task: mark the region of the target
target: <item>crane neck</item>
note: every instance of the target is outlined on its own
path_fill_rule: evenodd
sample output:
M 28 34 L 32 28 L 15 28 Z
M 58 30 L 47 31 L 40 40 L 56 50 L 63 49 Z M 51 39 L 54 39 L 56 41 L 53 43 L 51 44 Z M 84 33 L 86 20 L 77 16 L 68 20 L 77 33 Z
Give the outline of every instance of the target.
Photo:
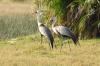
M 57 19 L 54 15 L 52 18 L 51 16 L 52 27 L 55 27 L 57 20 Z
M 53 22 L 52 25 L 52 27 L 55 27 L 56 23 L 57 22 Z
M 39 15 L 37 15 L 37 22 L 39 27 L 42 23 L 41 23 L 42 21 L 42 17 Z

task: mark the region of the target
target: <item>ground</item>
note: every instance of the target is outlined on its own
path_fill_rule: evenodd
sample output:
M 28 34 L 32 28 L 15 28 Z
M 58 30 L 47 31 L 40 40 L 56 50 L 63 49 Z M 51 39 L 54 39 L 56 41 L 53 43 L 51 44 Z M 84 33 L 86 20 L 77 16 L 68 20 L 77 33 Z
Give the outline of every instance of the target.
M 57 45 L 57 48 L 54 48 L 52 51 L 50 48 L 47 41 L 46 42 L 46 38 L 44 38 L 45 40 L 41 45 L 40 43 L 40 39 L 38 35 L 37 37 L 31 36 L 25 36 L 27 37 L 22 37 L 14 39 L 3 41 L 1 39 L 0 44 L 0 66 L 100 66 L 100 39 L 83 40 L 80 40 L 80 42 L 81 46 L 74 46 L 72 42 L 70 41 L 69 45 L 70 44 L 71 46 L 71 52 L 68 46 L 67 41 L 63 47 L 63 48 L 60 52 L 60 45 Z M 60 44 L 59 40 L 56 40 L 55 44 Z

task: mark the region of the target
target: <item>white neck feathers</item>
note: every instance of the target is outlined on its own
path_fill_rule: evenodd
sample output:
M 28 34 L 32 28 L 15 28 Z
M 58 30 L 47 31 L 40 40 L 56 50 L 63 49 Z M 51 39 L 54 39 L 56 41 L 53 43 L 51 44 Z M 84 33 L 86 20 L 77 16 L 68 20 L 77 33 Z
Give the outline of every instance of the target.
M 52 25 L 52 27 L 54 27 L 56 23 L 57 22 L 56 17 L 52 17 L 52 22 L 53 20 Z
M 42 23 L 41 23 L 42 21 L 42 17 L 39 15 L 37 15 L 37 22 L 39 27 Z

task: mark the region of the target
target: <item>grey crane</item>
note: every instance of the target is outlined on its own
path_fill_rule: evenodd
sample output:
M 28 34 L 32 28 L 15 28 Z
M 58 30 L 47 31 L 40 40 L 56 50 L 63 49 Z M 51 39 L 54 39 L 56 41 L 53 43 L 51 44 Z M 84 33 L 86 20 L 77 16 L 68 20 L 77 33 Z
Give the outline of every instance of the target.
M 57 20 L 56 16 L 54 16 L 50 18 L 50 22 L 52 23 L 52 31 L 60 37 L 61 39 L 66 39 L 68 37 L 72 39 L 74 43 L 74 45 L 77 45 L 78 43 L 77 44 L 78 40 L 78 39 L 70 29 L 66 27 L 61 25 L 62 26 L 55 26 L 55 25 L 57 21 Z M 63 45 L 63 44 L 62 42 L 61 49 Z M 63 41 L 64 40 L 62 40 L 62 41 Z M 69 47 L 70 47 L 70 46 L 69 45 Z M 71 48 L 70 49 L 71 51 Z
M 49 44 L 53 50 L 53 47 L 54 39 L 52 34 L 49 28 L 45 26 L 42 22 L 42 17 L 43 13 L 42 10 L 38 10 L 34 13 L 36 13 L 36 15 L 38 26 L 39 31 L 41 35 L 41 42 L 42 40 L 42 36 L 48 37 L 47 38 L 49 42 Z

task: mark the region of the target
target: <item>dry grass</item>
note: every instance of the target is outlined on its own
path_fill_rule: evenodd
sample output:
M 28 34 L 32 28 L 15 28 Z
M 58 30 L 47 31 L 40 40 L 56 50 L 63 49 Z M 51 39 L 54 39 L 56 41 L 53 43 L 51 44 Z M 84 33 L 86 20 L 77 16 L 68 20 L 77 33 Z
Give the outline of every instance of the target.
M 0 41 L 0 66 L 100 66 L 100 39 L 92 40 L 86 40 L 80 41 L 81 45 L 81 47 L 76 47 L 71 43 L 70 42 L 72 50 L 70 53 L 68 45 L 66 43 L 64 46 L 61 52 L 60 53 L 59 45 L 58 48 L 51 50 L 50 49 L 48 45 L 47 41 L 44 41 L 44 43 L 42 45 L 40 44 L 38 36 L 37 37 L 31 36 L 29 37 L 24 37 L 20 38 L 7 41 Z
M 28 14 L 32 13 L 32 4 L 27 4 L 15 3 L 0 3 L 0 15 L 4 14 L 2 15 L 7 14 L 19 14 L 30 13 Z

